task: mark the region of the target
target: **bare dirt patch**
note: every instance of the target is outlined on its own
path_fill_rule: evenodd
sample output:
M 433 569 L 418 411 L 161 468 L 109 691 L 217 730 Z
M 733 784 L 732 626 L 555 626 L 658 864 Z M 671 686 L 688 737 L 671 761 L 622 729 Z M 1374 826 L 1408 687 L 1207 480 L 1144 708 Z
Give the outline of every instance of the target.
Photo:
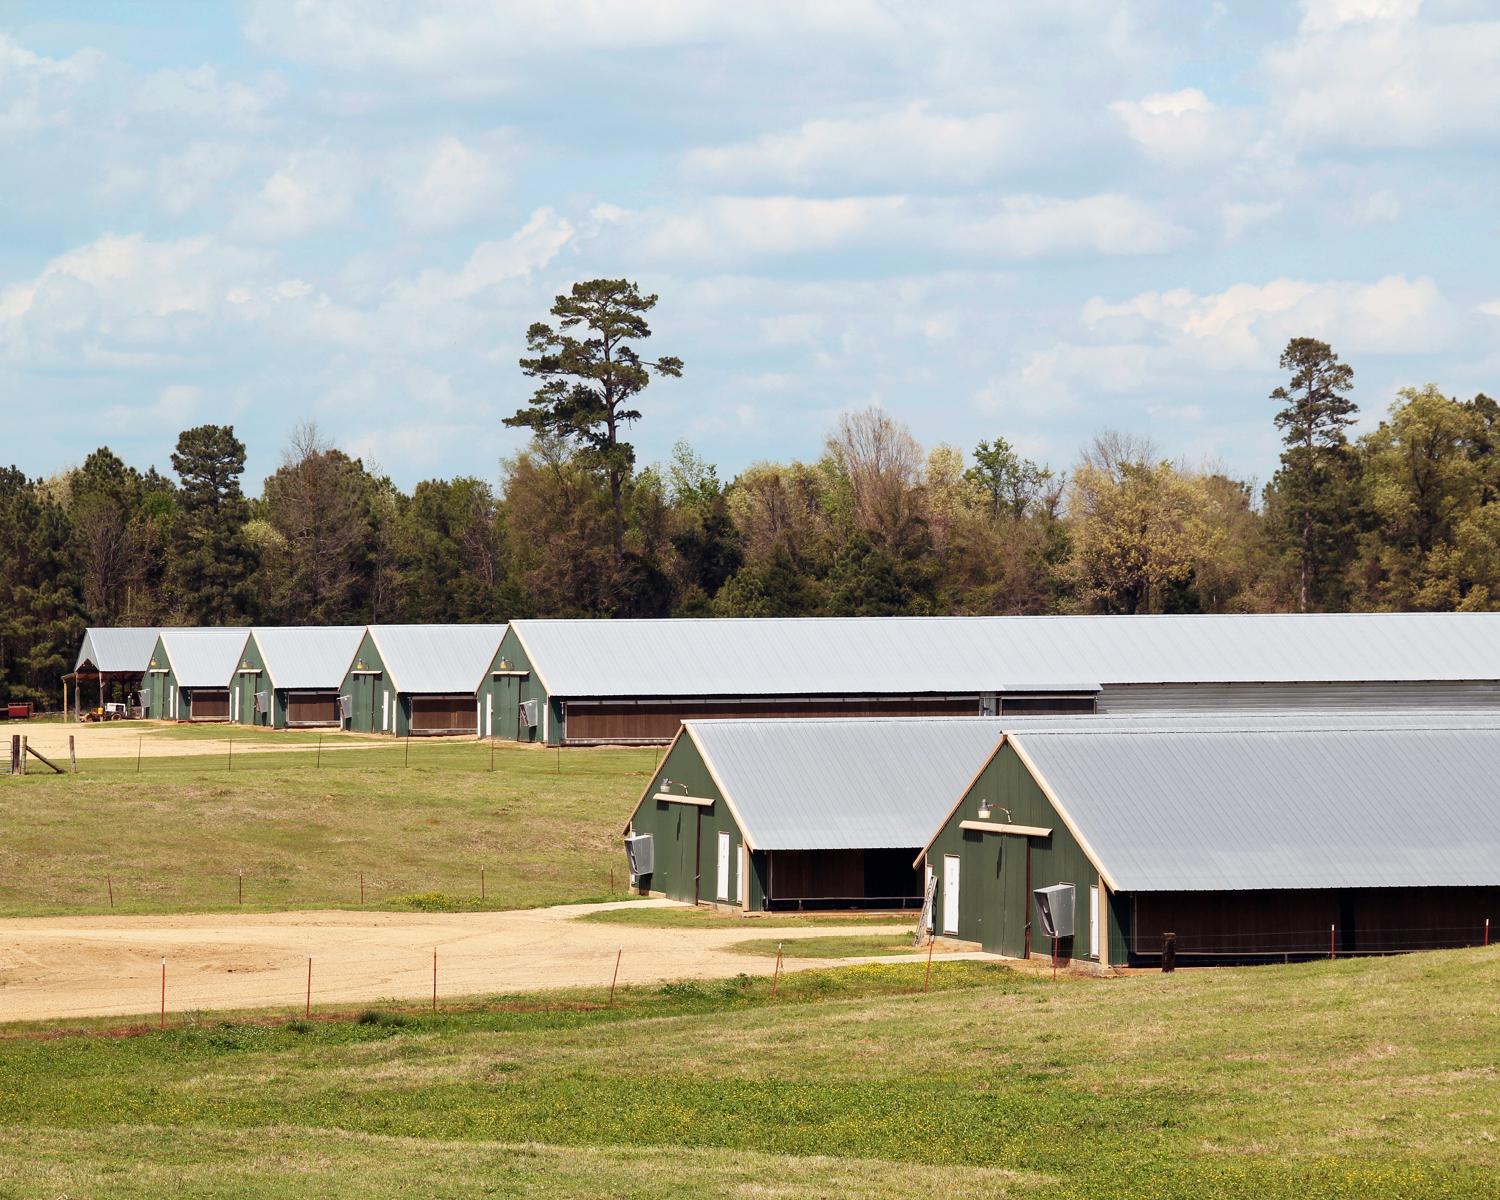
M 153 1013 L 160 1003 L 161 959 L 167 959 L 167 1012 L 281 1006 L 299 1010 L 306 1000 L 308 957 L 313 959 L 313 1004 L 432 999 L 433 953 L 437 951 L 438 997 L 587 986 L 608 987 L 618 951 L 621 985 L 768 973 L 767 958 L 738 950 L 745 928 L 643 928 L 574 921 L 607 905 L 565 906 L 494 913 L 422 914 L 323 911 L 238 916 L 208 915 L 126 918 L 70 917 L 0 920 L 0 1021 Z M 851 960 L 836 958 L 797 958 L 797 969 L 824 967 Z M 823 930 L 784 930 L 787 940 L 822 934 Z M 909 926 L 894 924 L 867 932 L 898 934 Z

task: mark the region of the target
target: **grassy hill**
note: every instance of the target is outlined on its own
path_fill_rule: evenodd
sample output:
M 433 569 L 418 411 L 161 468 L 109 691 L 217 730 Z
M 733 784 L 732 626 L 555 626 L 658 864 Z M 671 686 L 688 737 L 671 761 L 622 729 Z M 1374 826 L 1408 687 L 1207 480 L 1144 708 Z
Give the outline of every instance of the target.
M 440 1015 L 384 1011 L 311 1021 L 205 1020 L 159 1034 L 60 1037 L 23 1030 L 0 1044 L 0 1195 L 344 1197 L 430 1196 L 797 1197 L 1284 1197 L 1290 1199 L 1492 1196 L 1500 1168 L 1499 949 L 1291 966 L 1052 982 L 987 963 L 939 963 L 933 995 L 920 995 L 921 968 L 890 963 L 788 976 L 774 1004 L 765 979 L 627 990 L 611 1011 L 598 993 L 496 998 Z
M 239 872 L 243 872 L 245 910 L 360 906 L 360 874 L 364 874 L 366 907 L 509 908 L 608 897 L 612 867 L 624 888 L 619 833 L 657 761 L 655 749 L 551 751 L 506 744 L 491 748 L 476 742 L 334 743 L 324 751 L 250 752 L 256 744 L 285 746 L 316 735 L 237 731 L 234 754 L 175 757 L 91 759 L 76 777 L 39 772 L 0 782 L 0 917 L 109 911 L 112 886 L 116 911 L 132 914 L 238 909 Z M 150 735 L 222 743 L 225 732 L 184 726 Z

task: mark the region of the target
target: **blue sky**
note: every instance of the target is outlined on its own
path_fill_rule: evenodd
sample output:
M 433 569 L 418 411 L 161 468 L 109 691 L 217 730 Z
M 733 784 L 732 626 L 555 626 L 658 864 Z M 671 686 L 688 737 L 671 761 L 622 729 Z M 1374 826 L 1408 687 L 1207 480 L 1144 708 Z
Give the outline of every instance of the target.
M 814 457 L 839 411 L 879 403 L 930 444 L 1004 437 L 1059 468 L 1102 426 L 1151 436 L 1164 453 L 1265 480 L 1279 451 L 1268 400 L 1281 347 L 1294 334 L 1327 338 L 1352 364 L 1366 424 L 1376 422 L 1399 387 L 1434 382 L 1455 395 L 1500 391 L 1500 13 L 1488 0 L 1308 0 L 1301 4 L 808 0 L 556 0 L 552 3 L 295 0 L 233 6 L 8 2 L 0 13 L 0 460 L 40 476 L 79 462 L 96 444 L 165 469 L 178 429 L 206 421 L 233 423 L 249 447 L 248 488 L 275 467 L 291 427 L 307 419 L 403 484 L 460 473 L 492 478 L 523 436 L 500 425 L 530 390 L 515 365 L 524 330 L 573 279 L 625 274 L 658 294 L 656 348 L 686 360 L 686 376 L 651 387 L 634 438 L 649 463 L 683 437 L 730 475 L 756 458 Z

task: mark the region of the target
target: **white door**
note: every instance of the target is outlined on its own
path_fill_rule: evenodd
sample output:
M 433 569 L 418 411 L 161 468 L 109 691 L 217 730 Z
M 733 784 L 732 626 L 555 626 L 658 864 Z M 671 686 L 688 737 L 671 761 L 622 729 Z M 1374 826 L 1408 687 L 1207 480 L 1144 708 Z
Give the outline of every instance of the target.
M 388 730 L 389 724 L 389 716 L 390 696 L 389 692 L 382 690 L 382 706 L 381 731 L 384 732 Z
M 722 901 L 728 901 L 730 896 L 730 880 L 729 876 L 730 864 L 730 835 L 726 832 L 720 832 L 718 836 L 717 855 L 717 882 L 716 897 Z
M 1090 955 L 1097 960 L 1100 956 L 1101 910 L 1101 899 L 1099 886 L 1091 885 L 1089 889 L 1090 939 Z
M 485 737 L 493 737 L 493 693 L 487 691 L 485 699 L 485 710 L 484 723 Z
M 943 928 L 945 933 L 956 935 L 959 929 L 960 858 L 956 855 L 945 855 L 943 873 Z
M 735 884 L 734 899 L 736 903 L 742 904 L 744 900 L 743 886 L 744 848 L 742 842 L 735 847 Z

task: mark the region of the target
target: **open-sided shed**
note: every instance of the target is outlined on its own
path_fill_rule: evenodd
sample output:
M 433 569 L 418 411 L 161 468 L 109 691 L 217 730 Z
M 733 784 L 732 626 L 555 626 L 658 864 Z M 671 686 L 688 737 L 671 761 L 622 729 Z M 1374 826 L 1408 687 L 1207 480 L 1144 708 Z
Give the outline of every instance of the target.
M 64 710 L 68 709 L 66 687 L 72 683 L 74 716 L 82 717 L 85 707 L 85 687 L 97 686 L 97 706 L 103 706 L 111 695 L 127 696 L 141 692 L 146 673 L 161 630 L 157 627 L 90 627 L 85 632 L 72 672 L 64 676 L 65 696 Z M 92 707 L 92 693 L 88 698 Z
M 346 727 L 365 732 L 388 732 L 400 736 L 459 734 L 486 735 L 493 721 L 485 722 L 487 695 L 481 692 L 507 626 L 496 624 L 467 625 L 373 625 L 366 628 L 344 677 L 342 691 L 347 709 Z
M 1464 707 L 1500 709 L 1500 613 L 1348 614 L 603 620 L 517 620 L 510 625 L 487 679 L 499 734 L 554 744 L 670 742 L 682 720 L 725 717 L 1001 715 L 1208 711 L 1272 712 L 1322 709 Z
M 638 803 L 627 830 L 638 889 L 686 901 L 740 905 L 745 910 L 915 907 L 922 901 L 922 881 L 911 865 L 913 855 L 999 738 L 1000 722 L 984 718 L 937 718 L 918 721 L 876 718 L 706 720 L 685 722 Z
M 148 662 L 146 677 L 146 716 L 155 719 L 201 721 L 229 721 L 231 717 L 231 691 L 240 657 L 248 635 L 246 629 L 165 629 L 160 631 Z
M 341 722 L 340 694 L 343 683 L 365 631 L 363 626 L 331 627 L 253 627 L 244 646 L 231 698 L 231 709 L 238 723 L 281 728 L 338 727 Z
M 1419 714 L 1353 712 L 1224 718 L 1016 719 L 920 855 L 938 878 L 935 930 L 1012 957 L 1051 951 L 1038 890 L 1060 887 L 1072 903 L 1073 925 L 1057 946 L 1062 955 L 1117 965 L 1157 963 L 1169 936 L 1179 958 L 1234 962 L 1480 944 L 1500 910 L 1500 806 L 1494 801 L 1500 772 L 1500 718 L 1488 713 L 1450 712 Z

